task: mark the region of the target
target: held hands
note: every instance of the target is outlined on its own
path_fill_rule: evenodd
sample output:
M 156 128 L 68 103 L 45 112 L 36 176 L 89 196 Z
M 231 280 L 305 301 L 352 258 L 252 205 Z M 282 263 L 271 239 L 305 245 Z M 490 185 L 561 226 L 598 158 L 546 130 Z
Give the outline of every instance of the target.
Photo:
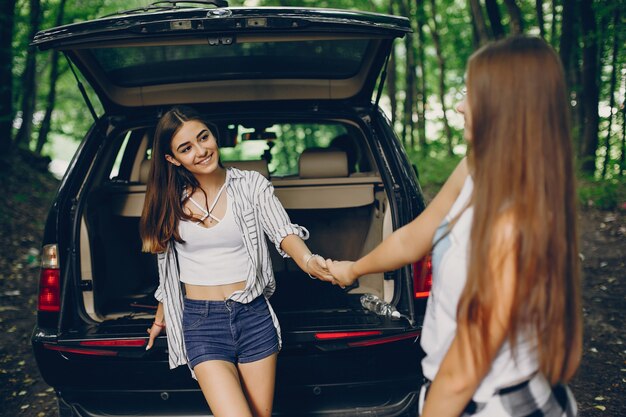
M 309 254 L 304 257 L 304 271 L 313 279 L 319 279 L 325 281 L 331 282 L 333 278 L 328 269 L 324 258 L 319 255 L 315 254 Z
M 356 263 L 352 261 L 334 261 L 330 259 L 326 259 L 326 265 L 331 274 L 333 278 L 332 283 L 338 285 L 344 288 L 351 285 L 355 282 L 358 277 L 354 270 L 353 265 Z
M 353 268 L 354 262 L 348 261 L 334 261 L 330 259 L 325 259 L 316 254 L 306 254 L 303 259 L 304 265 L 304 271 L 308 273 L 311 278 L 315 279 L 315 278 L 332 283 L 334 285 L 338 285 L 342 288 L 352 285 L 358 277 Z

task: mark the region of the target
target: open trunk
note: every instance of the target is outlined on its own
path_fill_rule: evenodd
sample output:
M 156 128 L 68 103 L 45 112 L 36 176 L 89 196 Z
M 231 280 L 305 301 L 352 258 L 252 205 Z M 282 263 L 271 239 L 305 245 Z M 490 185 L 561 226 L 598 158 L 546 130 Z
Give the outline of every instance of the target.
M 88 192 L 82 220 L 80 249 L 81 287 L 84 311 L 95 326 L 89 326 L 92 333 L 101 322 L 104 333 L 145 331 L 142 325 L 153 317 L 157 303 L 153 296 L 158 285 L 157 256 L 140 252 L 139 221 L 144 200 L 149 161 L 143 157 L 150 153 L 149 129 L 128 131 L 111 148 L 109 160 L 117 161 L 105 180 Z M 391 211 L 383 181 L 375 168 L 374 159 L 365 143 L 361 143 L 357 169 L 348 169 L 345 152 L 337 148 L 312 147 L 299 156 L 300 171 L 295 174 L 285 171 L 282 176 L 270 176 L 266 161 L 252 160 L 225 161 L 225 165 L 257 170 L 271 179 L 277 196 L 290 215 L 292 222 L 306 227 L 311 233 L 307 243 L 312 252 L 336 259 L 356 259 L 372 250 L 392 230 Z M 319 333 L 326 332 L 380 330 L 376 337 L 408 328 L 408 321 L 380 317 L 365 311 L 360 304 L 360 296 L 365 293 L 374 294 L 390 302 L 398 303 L 402 286 L 397 274 L 374 274 L 363 277 L 352 287 L 344 290 L 325 282 L 311 279 L 299 269 L 293 260 L 281 257 L 268 240 L 277 286 L 270 300 L 280 320 L 287 348 L 291 342 L 319 341 Z M 335 135 L 340 125 L 333 121 L 331 130 Z M 329 127 L 319 123 L 318 130 Z M 225 146 L 222 155 L 229 156 Z M 349 126 L 345 131 L 358 131 Z M 294 131 L 298 125 L 289 125 Z M 106 170 L 101 174 L 106 178 Z

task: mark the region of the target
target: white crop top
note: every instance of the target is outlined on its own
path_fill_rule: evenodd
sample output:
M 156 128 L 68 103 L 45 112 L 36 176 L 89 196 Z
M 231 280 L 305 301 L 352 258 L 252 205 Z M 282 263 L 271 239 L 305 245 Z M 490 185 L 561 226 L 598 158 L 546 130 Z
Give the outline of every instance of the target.
M 180 281 L 187 284 L 208 286 L 228 284 L 245 281 L 247 276 L 250 262 L 241 233 L 235 221 L 230 199 L 228 199 L 226 212 L 221 221 L 213 227 L 207 228 L 193 221 L 179 221 L 179 233 L 185 243 L 175 243 L 180 271 Z

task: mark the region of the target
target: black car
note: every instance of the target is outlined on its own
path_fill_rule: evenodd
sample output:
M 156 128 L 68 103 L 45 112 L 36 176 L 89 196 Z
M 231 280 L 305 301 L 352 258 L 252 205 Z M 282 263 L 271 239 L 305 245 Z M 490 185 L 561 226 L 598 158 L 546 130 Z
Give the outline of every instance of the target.
M 184 8 L 167 0 L 150 7 L 42 31 L 33 40 L 41 50 L 56 48 L 67 55 L 82 91 L 85 79 L 101 103 L 105 113 L 97 115 L 85 91 L 84 116 L 94 118 L 61 184 L 45 227 L 37 323 L 31 340 L 42 378 L 57 391 L 60 416 L 172 416 L 209 415 L 207 404 L 186 366 L 169 371 L 165 335 L 160 336 L 151 350 L 146 352 L 147 332 L 157 306 L 153 294 L 159 282 L 155 255 L 142 253 L 138 228 L 150 162 L 153 130 L 160 115 L 174 104 L 192 105 L 217 126 L 224 165 L 259 171 L 271 180 L 292 221 L 308 228 L 312 236 L 307 243 L 313 252 L 335 259 L 355 259 L 371 250 L 390 233 L 415 218 L 425 207 L 415 171 L 378 104 L 392 42 L 411 30 L 407 18 L 342 10 L 303 8 L 228 8 L 219 0 Z M 354 286 L 344 289 L 307 277 L 293 262 L 273 253 L 277 290 L 271 301 L 281 324 L 284 344 L 278 362 L 274 415 L 306 416 L 415 415 L 416 397 L 421 379 L 419 336 L 430 285 L 429 269 L 416 264 L 396 271 L 362 277 Z M 360 300 L 362 294 L 374 294 L 396 306 L 402 317 L 381 316 L 363 309 Z

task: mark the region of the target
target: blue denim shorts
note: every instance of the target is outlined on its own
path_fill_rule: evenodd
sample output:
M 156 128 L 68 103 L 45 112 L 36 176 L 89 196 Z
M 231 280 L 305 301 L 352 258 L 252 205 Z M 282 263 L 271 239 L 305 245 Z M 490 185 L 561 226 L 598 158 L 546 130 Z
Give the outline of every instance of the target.
M 219 301 L 197 300 L 185 299 L 183 314 L 183 333 L 188 361 L 192 369 L 201 362 L 212 360 L 221 360 L 233 363 L 247 363 L 260 360 L 278 351 L 278 338 L 265 296 L 260 296 L 247 304 L 240 303 L 231 300 Z

